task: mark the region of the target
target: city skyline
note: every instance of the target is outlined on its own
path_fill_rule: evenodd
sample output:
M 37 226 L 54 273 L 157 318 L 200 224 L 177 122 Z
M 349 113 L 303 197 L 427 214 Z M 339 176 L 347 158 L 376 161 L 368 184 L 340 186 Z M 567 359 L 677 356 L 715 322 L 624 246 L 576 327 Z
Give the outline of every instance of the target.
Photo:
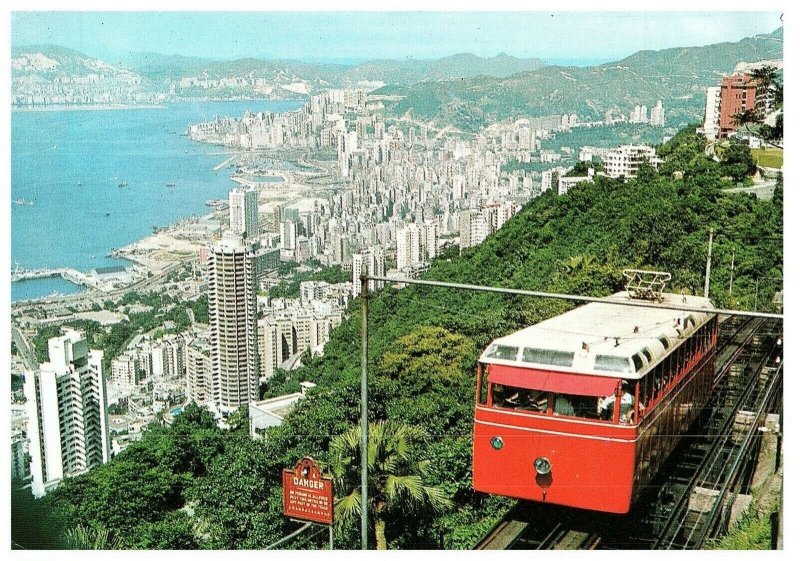
M 153 53 L 223 60 L 246 58 L 283 59 L 348 64 L 383 58 L 400 60 L 433 59 L 463 53 L 492 57 L 502 53 L 520 58 L 540 58 L 548 64 L 585 66 L 622 59 L 638 51 L 697 46 L 715 42 L 734 42 L 753 34 L 769 33 L 782 25 L 778 12 L 387 12 L 236 12 L 223 14 L 212 12 L 12 12 L 11 45 L 15 47 L 53 43 L 117 63 L 134 53 Z M 598 29 L 627 29 L 628 33 L 596 33 Z M 208 30 L 203 34 L 193 33 L 198 27 Z

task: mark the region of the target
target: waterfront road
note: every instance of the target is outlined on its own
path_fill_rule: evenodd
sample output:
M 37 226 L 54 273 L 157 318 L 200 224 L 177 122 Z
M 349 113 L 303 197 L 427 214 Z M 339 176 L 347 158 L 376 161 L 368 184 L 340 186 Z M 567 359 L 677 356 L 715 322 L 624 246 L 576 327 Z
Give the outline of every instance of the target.
M 17 327 L 12 325 L 12 340 L 15 344 L 18 351 L 18 354 L 22 359 L 27 369 L 34 370 L 38 368 L 38 363 L 36 360 L 33 348 L 25 336 Z
M 131 285 L 115 289 L 105 293 L 93 291 L 38 300 L 32 300 L 12 302 L 12 312 L 24 312 L 33 308 L 46 308 L 52 306 L 56 307 L 96 302 L 101 303 L 106 300 L 121 296 L 129 292 L 148 289 L 164 281 L 165 277 L 190 261 L 190 260 L 171 263 L 160 271 L 149 278 L 142 279 Z

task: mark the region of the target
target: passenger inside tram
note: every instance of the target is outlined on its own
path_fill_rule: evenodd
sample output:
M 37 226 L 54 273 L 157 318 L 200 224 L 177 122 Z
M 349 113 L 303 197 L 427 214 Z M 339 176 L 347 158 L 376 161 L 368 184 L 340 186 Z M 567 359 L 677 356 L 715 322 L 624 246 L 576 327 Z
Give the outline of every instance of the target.
M 543 391 L 520 388 L 495 384 L 493 388 L 493 407 L 499 407 L 517 409 L 540 412 L 546 412 L 548 404 L 548 393 Z
M 630 390 L 628 382 L 622 381 L 622 395 L 620 403 L 620 423 L 630 423 L 633 421 L 634 401 L 634 397 Z M 616 398 L 616 393 L 604 398 L 600 397 L 597 401 L 597 413 L 600 419 L 605 420 L 611 420 L 613 415 L 614 405 Z M 644 408 L 640 403 L 640 411 Z

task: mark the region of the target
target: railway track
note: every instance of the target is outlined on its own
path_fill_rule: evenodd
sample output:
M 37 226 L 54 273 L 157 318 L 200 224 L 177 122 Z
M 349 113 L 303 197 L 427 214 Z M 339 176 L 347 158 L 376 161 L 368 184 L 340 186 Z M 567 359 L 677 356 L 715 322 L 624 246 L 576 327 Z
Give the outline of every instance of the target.
M 682 444 L 670 457 L 669 465 L 653 483 L 651 492 L 643 498 L 629 515 L 619 516 L 519 501 L 474 549 L 691 549 L 699 547 L 720 530 L 721 521 L 727 518 L 738 490 L 745 490 L 757 450 L 758 427 L 765 413 L 779 408 L 782 389 L 782 364 L 774 362 L 781 354 L 782 323 L 769 320 L 730 318 L 721 325 L 718 346 L 714 393 L 706 414 L 692 429 Z M 693 513 L 689 506 L 690 500 L 698 488 L 708 491 L 709 499 L 703 513 Z M 752 412 L 752 422 L 742 430 L 733 431 L 740 411 Z

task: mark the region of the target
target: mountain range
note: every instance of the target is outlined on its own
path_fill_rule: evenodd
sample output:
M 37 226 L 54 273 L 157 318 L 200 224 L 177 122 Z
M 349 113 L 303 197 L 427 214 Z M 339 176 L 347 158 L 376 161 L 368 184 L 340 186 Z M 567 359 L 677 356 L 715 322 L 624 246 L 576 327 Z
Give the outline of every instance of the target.
M 703 109 L 705 92 L 708 86 L 718 84 L 721 76 L 732 72 L 738 63 L 770 59 L 783 59 L 783 28 L 769 34 L 752 36 L 733 43 L 728 42 L 698 47 L 674 48 L 657 51 L 640 51 L 617 62 L 588 67 L 569 67 L 547 66 L 531 71 L 495 78 L 481 76 L 457 81 L 433 81 L 407 85 L 386 86 L 374 93 L 392 94 L 403 98 L 388 107 L 396 114 L 403 114 L 410 110 L 418 117 L 427 119 L 444 118 L 470 129 L 488 120 L 525 115 L 572 113 L 591 118 L 601 118 L 608 109 L 627 113 L 637 104 L 653 105 L 661 98 L 673 117 L 685 121 L 699 118 Z
M 385 102 L 388 110 L 399 116 L 410 111 L 418 118 L 443 120 L 469 130 L 496 119 L 526 115 L 574 113 L 586 118 L 600 118 L 609 110 L 627 113 L 638 103 L 650 106 L 662 98 L 670 119 L 685 122 L 698 118 L 703 110 L 705 87 L 718 83 L 721 75 L 732 72 L 737 63 L 783 58 L 783 31 L 781 27 L 772 33 L 750 37 L 734 43 L 638 52 L 620 61 L 588 67 L 547 66 L 540 58 L 523 59 L 503 54 L 488 58 L 463 53 L 432 60 L 374 60 L 354 65 L 309 63 L 291 60 L 268 60 L 253 58 L 225 61 L 152 53 L 134 53 L 113 65 L 64 47 L 45 45 L 12 48 L 12 93 L 18 82 L 50 81 L 65 74 L 79 76 L 101 73 L 119 77 L 141 89 L 180 96 L 300 98 L 333 87 L 364 87 L 378 94 L 394 95 L 396 100 Z M 213 82 L 197 86 L 197 79 Z

